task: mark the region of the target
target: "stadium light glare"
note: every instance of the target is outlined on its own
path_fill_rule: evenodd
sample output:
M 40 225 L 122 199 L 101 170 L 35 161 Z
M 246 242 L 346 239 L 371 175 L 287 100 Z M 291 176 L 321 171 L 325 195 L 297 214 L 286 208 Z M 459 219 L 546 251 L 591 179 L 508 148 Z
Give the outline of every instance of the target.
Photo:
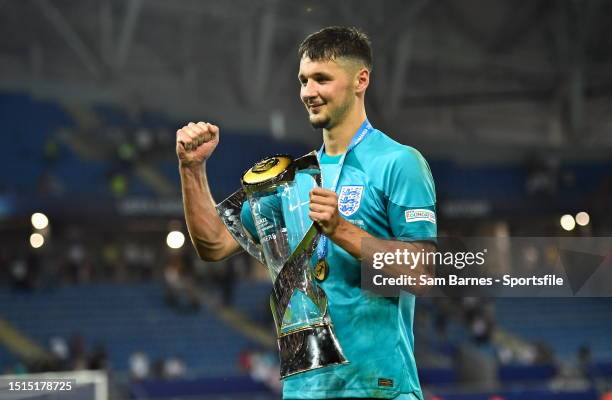
M 572 231 L 575 227 L 576 223 L 573 216 L 568 214 L 566 214 L 561 217 L 560 222 L 562 228 L 567 231 Z
M 48 226 L 49 222 L 48 217 L 44 214 L 39 212 L 35 212 L 37 213 L 32 214 L 31 219 L 32 226 L 36 229 L 40 230 L 44 229 Z
M 588 213 L 583 211 L 577 214 L 575 218 L 577 224 L 581 226 L 585 226 L 588 225 L 590 221 L 590 217 Z
M 169 247 L 173 249 L 177 249 L 181 248 L 184 244 L 185 240 L 185 237 L 183 233 L 179 231 L 172 231 L 167 234 L 166 242 L 168 246 Z
M 44 238 L 42 234 L 38 233 L 34 233 L 30 235 L 30 239 L 29 239 L 31 247 L 35 248 L 36 249 L 42 247 L 44 244 Z

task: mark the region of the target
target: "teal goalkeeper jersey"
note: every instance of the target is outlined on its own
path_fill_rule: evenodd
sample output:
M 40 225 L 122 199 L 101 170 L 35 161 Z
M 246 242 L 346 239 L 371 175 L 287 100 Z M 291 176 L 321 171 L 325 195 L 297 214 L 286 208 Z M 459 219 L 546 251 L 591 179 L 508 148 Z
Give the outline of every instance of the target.
M 330 315 L 336 335 L 349 364 L 326 367 L 291 376 L 283 380 L 283 399 L 314 399 L 352 397 L 393 398 L 402 393 L 414 393 L 418 398 L 422 398 L 414 355 L 413 323 L 415 296 L 403 291 L 398 298 L 382 298 L 361 289 L 360 261 L 329 240 L 327 259 L 329 266 L 328 276 L 320 284 L 328 296 Z M 413 148 L 396 142 L 380 131 L 374 129 L 346 156 L 336 189 L 340 214 L 345 219 L 378 238 L 412 241 L 423 240 L 436 241 L 435 190 L 433 180 L 428 164 L 419 152 Z M 338 173 L 340 157 L 331 157 L 323 154 L 320 161 L 324 188 L 330 188 Z M 244 225 L 253 236 L 257 237 L 249 206 L 245 203 L 241 217 Z M 308 214 L 308 193 L 305 189 L 303 195 L 302 212 Z M 315 253 L 312 264 L 316 261 Z

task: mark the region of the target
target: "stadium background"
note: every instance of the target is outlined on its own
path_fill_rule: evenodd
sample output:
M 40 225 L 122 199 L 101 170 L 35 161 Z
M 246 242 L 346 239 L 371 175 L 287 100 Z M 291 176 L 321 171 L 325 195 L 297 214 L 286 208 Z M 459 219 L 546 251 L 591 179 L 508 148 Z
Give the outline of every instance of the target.
M 175 130 L 190 120 L 212 121 L 221 127 L 221 142 L 208 167 L 214 197 L 219 201 L 238 187 L 240 172 L 264 155 L 283 152 L 299 155 L 319 146 L 321 136 L 310 128 L 298 98 L 296 46 L 307 33 L 331 24 L 359 25 L 371 35 L 375 56 L 373 82 L 366 98 L 369 120 L 396 139 L 419 149 L 429 160 L 438 190 L 440 234 L 511 236 L 609 236 L 612 229 L 612 2 L 592 0 L 509 0 L 337 2 L 313 1 L 3 0 L 0 9 L 0 374 L 98 369 L 108 372 L 111 398 L 235 399 L 278 399 L 277 361 L 267 296 L 270 286 L 265 270 L 243 255 L 218 264 L 199 261 L 188 241 L 180 248 L 184 226 L 174 144 Z M 419 299 L 414 330 L 419 371 L 428 399 L 609 399 L 612 388 L 612 300 L 605 298 L 527 299 L 469 299 Z M 526 251 L 526 262 L 539 263 L 552 255 Z M 559 222 L 566 213 L 566 229 Z

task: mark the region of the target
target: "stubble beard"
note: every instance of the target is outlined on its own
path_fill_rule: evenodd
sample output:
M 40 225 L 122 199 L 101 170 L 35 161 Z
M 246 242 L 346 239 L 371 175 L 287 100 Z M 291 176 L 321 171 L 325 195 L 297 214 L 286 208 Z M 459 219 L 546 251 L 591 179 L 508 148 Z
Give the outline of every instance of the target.
M 351 103 L 347 101 L 338 109 L 321 119 L 317 120 L 313 120 L 309 118 L 311 125 L 314 129 L 329 129 L 333 128 L 336 124 L 344 119 L 349 112 L 352 105 Z
M 309 118 L 312 128 L 315 129 L 323 129 L 330 128 L 331 122 L 331 118 L 328 116 L 324 117 L 326 118 L 314 120 L 310 119 Z

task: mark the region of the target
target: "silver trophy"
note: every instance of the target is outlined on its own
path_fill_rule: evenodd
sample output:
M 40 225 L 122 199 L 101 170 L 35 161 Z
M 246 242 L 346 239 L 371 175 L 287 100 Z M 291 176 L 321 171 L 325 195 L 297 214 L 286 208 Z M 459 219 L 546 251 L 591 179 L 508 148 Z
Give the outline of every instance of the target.
M 308 216 L 308 194 L 310 189 L 321 185 L 321 173 L 316 153 L 312 152 L 297 159 L 284 155 L 265 158 L 248 170 L 242 177 L 242 187 L 216 206 L 218 213 L 231 234 L 246 251 L 267 267 L 273 283 L 273 290 L 270 296 L 270 304 L 277 330 L 277 339 L 280 357 L 280 374 L 283 378 L 299 373 L 331 365 L 348 363 L 333 331 L 333 326 L 329 315 L 327 297 L 317 281 L 324 280 L 328 272 L 327 261 L 321 260 L 314 269 L 310 262 L 321 236 Z M 256 228 L 258 239 L 254 238 L 243 225 L 240 215 L 247 201 Z

